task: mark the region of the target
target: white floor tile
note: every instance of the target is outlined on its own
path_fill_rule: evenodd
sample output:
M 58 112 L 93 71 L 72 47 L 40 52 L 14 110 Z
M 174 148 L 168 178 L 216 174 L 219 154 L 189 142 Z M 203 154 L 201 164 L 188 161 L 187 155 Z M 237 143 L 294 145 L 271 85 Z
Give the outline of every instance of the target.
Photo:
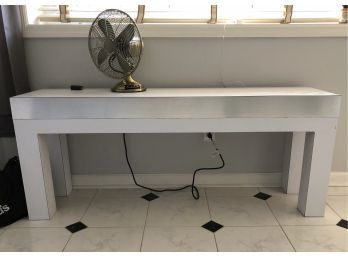
M 94 197 L 98 190 L 99 189 L 73 189 L 71 193 L 70 193 L 68 197 L 87 197 L 91 198 Z
M 225 226 L 257 226 L 278 225 L 273 215 L 269 209 L 265 201 L 258 199 L 254 197 L 232 197 L 228 198 L 220 197 L 209 197 L 208 200 L 211 214 L 214 221 L 219 223 Z
M 279 188 L 200 188 L 201 197 L 198 201 L 193 199 L 189 190 L 178 192 L 154 193 L 161 197 L 149 202 L 140 197 L 150 192 L 142 189 L 80 190 L 74 190 L 70 196 L 57 198 L 57 212 L 51 221 L 30 221 L 24 219 L 0 230 L 0 251 L 62 251 L 65 246 L 65 251 L 139 251 L 141 246 L 143 251 L 216 251 L 216 243 L 219 251 L 290 251 L 294 250 L 276 221 L 275 216 L 282 225 L 291 242 L 297 251 L 348 251 L 348 231 L 335 225 L 342 218 L 347 219 L 347 204 L 348 198 L 345 194 L 347 188 L 339 188 L 329 189 L 325 217 L 303 217 L 297 210 L 297 196 L 284 194 Z M 215 233 L 216 241 L 212 232 L 206 230 L 200 227 L 211 219 L 225 226 Z M 89 227 L 74 234 L 69 233 L 64 227 L 81 220 Z M 259 191 L 273 195 L 269 200 L 265 201 L 252 197 Z M 146 223 L 145 231 L 142 244 L 143 227 Z
M 0 251 L 17 251 L 21 252 L 25 251 L 62 251 L 67 242 L 71 236 L 70 232 L 63 228 L 8 228 L 0 237 Z
M 177 191 L 161 192 L 156 192 L 140 188 L 124 188 L 120 189 L 99 189 L 98 194 L 97 192 L 97 197 L 102 197 L 123 198 L 140 198 L 145 195 L 149 193 L 153 193 L 161 197 L 192 197 L 191 194 L 191 190 L 192 189 L 188 188 L 184 190 Z M 205 192 L 204 188 L 199 188 L 200 194 L 204 196 Z M 173 187 L 169 187 L 172 188 L 176 188 L 175 186 Z
M 85 229 L 73 234 L 65 249 L 66 252 L 77 252 L 75 251 L 90 252 L 115 251 L 129 252 L 140 251 L 141 241 L 142 241 L 143 229 L 142 227 L 138 228 L 89 228 Z
M 92 198 L 86 197 L 75 197 L 58 197 L 56 200 L 57 210 L 52 219 L 50 220 L 31 221 L 25 218 L 11 225 L 11 227 L 65 227 L 73 223 L 77 222 L 81 220 L 89 205 Z
M 155 194 L 161 197 L 169 197 L 176 198 L 180 197 L 187 198 L 193 198 L 191 191 L 191 187 L 190 187 L 183 190 L 177 191 L 156 192 L 152 192 Z M 199 193 L 201 198 L 205 198 L 205 188 L 199 187 L 198 186 Z M 178 188 L 174 186 L 169 188 Z
M 207 197 L 222 197 L 241 196 L 253 196 L 259 192 L 258 188 L 252 187 L 226 187 L 213 187 L 209 188 L 206 188 Z
M 120 189 L 99 189 L 97 193 L 97 197 L 100 198 L 98 197 L 119 198 L 139 198 L 146 194 L 150 193 L 150 191 L 148 190 L 143 189 L 139 188 L 124 188 Z
M 265 252 L 289 252 L 294 251 L 293 248 L 280 227 L 278 225 L 273 227 L 224 227 L 216 232 L 215 235 L 217 243 L 218 250 L 224 252 L 230 251 L 234 251 Z
M 108 198 L 96 197 L 93 201 L 82 220 L 83 223 L 90 227 L 117 227 L 134 226 L 132 227 L 144 226 L 147 212 L 148 204 L 146 200 L 139 198 Z
M 327 194 L 330 195 L 348 195 L 348 187 L 329 187 Z
M 290 240 L 295 249 L 302 252 L 307 251 L 313 252 L 322 251 L 326 252 L 333 251 L 335 252 L 340 251 L 348 251 L 348 233 L 346 229 L 336 226 L 284 226 L 283 228 Z
M 297 196 L 292 196 L 282 197 L 274 196 L 267 200 L 268 203 L 272 211 L 281 225 L 332 225 L 336 224 L 341 219 L 333 211 L 332 209 L 327 206 L 325 210 L 325 217 L 304 217 L 297 209 Z
M 6 228 L 0 228 L 0 235 L 5 232 Z
M 198 200 L 196 200 L 191 197 L 161 197 L 150 202 L 149 210 L 147 219 L 146 224 L 148 226 L 200 226 L 204 224 L 210 220 L 210 217 L 206 199 L 204 195 Z
M 259 191 L 273 196 L 287 196 L 289 195 L 285 193 L 282 188 L 278 187 L 261 187 L 260 186 Z
M 348 196 L 328 196 L 327 201 L 328 205 L 342 218 L 344 219 L 348 219 Z
M 200 227 L 180 227 L 170 228 L 147 227 L 145 230 L 144 237 L 142 245 L 142 251 L 151 252 L 188 252 L 195 251 L 193 252 L 204 251 L 206 252 L 211 251 L 217 251 L 216 247 L 213 233 L 204 229 Z

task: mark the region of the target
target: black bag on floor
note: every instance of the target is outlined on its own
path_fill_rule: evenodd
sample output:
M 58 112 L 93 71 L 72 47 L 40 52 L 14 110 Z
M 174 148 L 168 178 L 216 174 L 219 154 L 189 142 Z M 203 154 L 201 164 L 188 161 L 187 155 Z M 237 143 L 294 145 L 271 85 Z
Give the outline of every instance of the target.
M 7 163 L 2 171 L 0 171 L 0 227 L 8 225 L 28 215 L 23 184 L 21 173 L 20 165 L 18 157 L 12 157 Z

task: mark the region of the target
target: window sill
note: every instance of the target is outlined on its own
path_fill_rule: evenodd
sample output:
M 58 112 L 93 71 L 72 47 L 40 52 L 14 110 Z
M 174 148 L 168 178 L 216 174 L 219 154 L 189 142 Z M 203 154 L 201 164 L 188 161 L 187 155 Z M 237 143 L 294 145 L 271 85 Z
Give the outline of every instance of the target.
M 195 37 L 251 37 L 338 37 L 348 37 L 348 24 L 138 24 L 139 30 L 144 38 L 167 38 L 176 37 L 180 38 Z M 46 25 L 25 25 L 23 35 L 26 38 L 87 38 L 90 25 L 86 24 L 48 24 Z

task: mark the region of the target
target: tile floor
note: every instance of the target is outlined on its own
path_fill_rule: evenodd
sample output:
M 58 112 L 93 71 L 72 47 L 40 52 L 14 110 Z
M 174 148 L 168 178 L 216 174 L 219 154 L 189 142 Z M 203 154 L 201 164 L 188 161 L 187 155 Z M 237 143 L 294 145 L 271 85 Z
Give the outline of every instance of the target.
M 159 198 L 149 201 L 141 198 L 147 191 L 140 189 L 126 189 L 74 190 L 68 198 L 57 197 L 57 212 L 51 221 L 31 221 L 24 219 L 0 230 L 0 251 L 348 251 L 348 229 L 336 225 L 341 219 L 348 220 L 348 189 L 343 187 L 330 187 L 327 202 L 325 217 L 311 218 L 305 218 L 297 212 L 296 207 L 297 199 L 296 195 L 286 195 L 278 188 L 200 188 L 201 198 L 197 200 L 193 200 L 189 191 L 157 194 Z M 211 219 L 224 226 L 214 233 L 201 227 Z M 79 221 L 89 227 L 74 233 L 69 232 L 65 227 Z M 271 195 L 270 199 L 264 200 L 253 197 L 260 192 Z

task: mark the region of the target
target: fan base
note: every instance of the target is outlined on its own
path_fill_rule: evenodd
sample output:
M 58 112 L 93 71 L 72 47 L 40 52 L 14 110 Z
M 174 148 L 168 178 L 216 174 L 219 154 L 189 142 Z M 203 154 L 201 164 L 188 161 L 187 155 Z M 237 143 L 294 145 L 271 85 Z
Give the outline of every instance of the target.
M 112 92 L 127 93 L 142 92 L 146 90 L 146 88 L 144 87 L 138 82 L 134 80 L 133 80 L 131 76 L 128 76 L 114 87 L 111 90 Z
M 121 87 L 115 87 L 111 89 L 112 92 L 121 93 L 131 93 L 142 92 L 146 91 L 146 88 L 141 86 L 142 87 L 137 88 L 133 88 Z
M 146 91 L 146 88 L 140 85 L 139 87 L 133 88 L 135 87 L 120 86 L 116 86 L 110 90 L 113 92 L 124 93 L 128 93 L 141 92 Z

